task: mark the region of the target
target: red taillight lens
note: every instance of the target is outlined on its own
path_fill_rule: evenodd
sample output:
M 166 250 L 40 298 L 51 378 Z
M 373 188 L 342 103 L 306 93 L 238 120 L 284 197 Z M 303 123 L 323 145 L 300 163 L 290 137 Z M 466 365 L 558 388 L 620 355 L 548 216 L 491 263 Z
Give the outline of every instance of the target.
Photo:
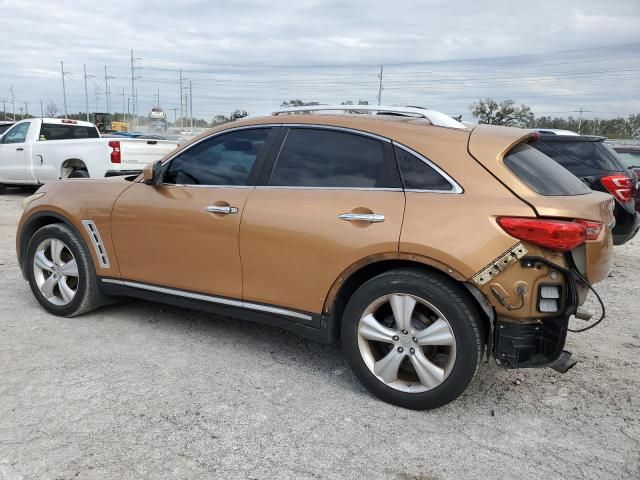
M 499 217 L 496 222 L 510 235 L 521 240 L 553 250 L 568 251 L 573 249 L 582 244 L 587 240 L 595 240 L 603 226 L 597 222 L 579 221 L 567 221 L 551 219 L 512 217 Z
M 632 183 L 630 178 L 623 174 L 616 174 L 607 176 L 601 178 L 601 184 L 619 201 L 625 203 L 631 201 L 632 191 Z
M 108 144 L 109 146 L 112 150 L 110 155 L 111 157 L 111 163 L 121 163 L 121 157 L 120 142 L 118 141 L 109 141 Z

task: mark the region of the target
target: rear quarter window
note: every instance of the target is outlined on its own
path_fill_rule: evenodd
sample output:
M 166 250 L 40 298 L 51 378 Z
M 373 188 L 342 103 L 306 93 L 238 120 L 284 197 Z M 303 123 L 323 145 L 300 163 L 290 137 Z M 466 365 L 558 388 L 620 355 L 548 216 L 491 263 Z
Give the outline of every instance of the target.
M 566 196 L 587 194 L 591 192 L 590 188 L 568 170 L 540 151 L 526 144 L 520 144 L 513 148 L 504 158 L 504 163 L 514 175 L 538 194 L 548 196 Z

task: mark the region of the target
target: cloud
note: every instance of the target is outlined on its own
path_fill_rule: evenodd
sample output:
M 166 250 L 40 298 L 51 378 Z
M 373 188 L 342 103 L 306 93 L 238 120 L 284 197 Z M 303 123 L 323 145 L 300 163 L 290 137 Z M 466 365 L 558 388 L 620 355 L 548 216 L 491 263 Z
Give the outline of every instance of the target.
M 640 45 L 588 50 L 597 46 L 640 43 L 640 3 L 621 0 L 609 1 L 606 9 L 596 0 L 569 0 L 559 7 L 556 1 L 542 0 L 525 7 L 504 1 L 479 2 L 462 0 L 456 2 L 359 0 L 317 0 L 277 1 L 273 0 L 207 1 L 124 1 L 0 0 L 0 12 L 12 12 L 3 20 L 3 37 L 0 58 L 0 99 L 7 98 L 12 84 L 18 101 L 30 101 L 32 106 L 50 98 L 61 106 L 60 60 L 66 64 L 69 111 L 84 109 L 83 65 L 87 64 L 91 108 L 104 109 L 104 66 L 108 68 L 113 107 L 121 111 L 124 98 L 130 97 L 130 50 L 134 49 L 141 70 L 136 70 L 139 112 L 146 112 L 154 104 L 158 91 L 164 108 L 179 108 L 178 68 L 193 82 L 194 114 L 206 118 L 242 107 L 253 113 L 267 113 L 291 97 L 335 103 L 347 100 L 376 100 L 380 64 L 385 64 L 383 99 L 385 103 L 420 104 L 468 116 L 467 105 L 480 97 L 512 98 L 531 105 L 536 112 L 573 110 L 580 106 L 608 115 L 636 112 L 640 72 Z

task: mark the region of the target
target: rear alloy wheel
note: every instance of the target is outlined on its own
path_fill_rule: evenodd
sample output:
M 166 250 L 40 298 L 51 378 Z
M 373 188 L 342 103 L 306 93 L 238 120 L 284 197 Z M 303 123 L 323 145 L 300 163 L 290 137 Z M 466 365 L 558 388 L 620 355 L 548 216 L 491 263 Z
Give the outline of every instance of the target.
M 93 262 L 81 237 L 69 226 L 60 223 L 45 226 L 36 231 L 31 238 L 26 250 L 27 274 L 30 286 L 37 300 L 47 311 L 60 316 L 74 316 L 91 310 L 105 303 L 107 299 L 98 289 Z
M 439 407 L 451 401 L 461 394 L 473 378 L 478 367 L 483 349 L 480 317 L 476 307 L 459 286 L 445 276 L 414 270 L 388 272 L 372 279 L 357 290 L 347 305 L 342 326 L 342 341 L 347 359 L 359 380 L 376 395 L 387 402 L 411 409 L 427 409 Z

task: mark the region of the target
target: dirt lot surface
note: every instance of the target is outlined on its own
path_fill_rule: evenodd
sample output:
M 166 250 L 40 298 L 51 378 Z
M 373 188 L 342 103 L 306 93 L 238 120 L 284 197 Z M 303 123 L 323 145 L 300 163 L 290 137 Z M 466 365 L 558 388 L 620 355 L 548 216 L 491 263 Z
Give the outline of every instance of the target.
M 0 268 L 2 283 L 0 323 L 0 479 L 160 479 L 164 478 L 329 479 L 441 479 L 514 478 L 549 479 L 640 478 L 640 240 L 616 249 L 615 265 L 609 278 L 597 287 L 606 303 L 609 317 L 597 328 L 569 338 L 568 347 L 581 362 L 565 376 L 551 370 L 503 371 L 483 366 L 467 392 L 454 403 L 432 412 L 413 412 L 387 405 L 371 397 L 352 375 L 337 346 L 322 346 L 280 330 L 141 301 L 129 301 L 73 319 L 50 316 L 37 304 L 19 270 L 15 257 L 14 240 L 22 200 L 29 192 L 14 191 L 0 197 Z

